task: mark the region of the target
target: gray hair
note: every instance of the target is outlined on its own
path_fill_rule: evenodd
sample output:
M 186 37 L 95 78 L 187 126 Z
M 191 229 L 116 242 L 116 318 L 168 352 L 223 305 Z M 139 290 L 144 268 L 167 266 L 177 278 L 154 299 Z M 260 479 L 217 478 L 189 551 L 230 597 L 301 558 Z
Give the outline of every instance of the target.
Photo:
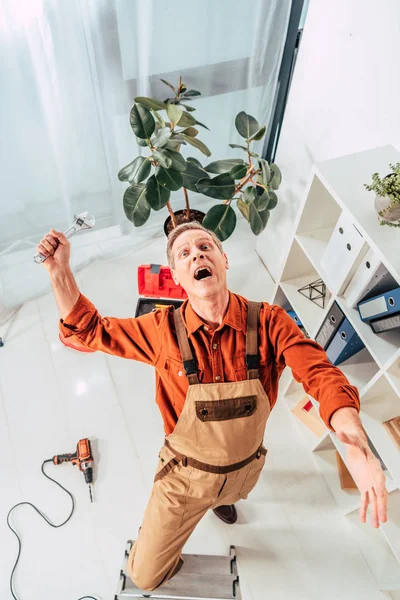
M 214 232 L 204 227 L 196 221 L 191 221 L 191 222 L 180 224 L 176 228 L 172 229 L 168 236 L 167 243 L 167 256 L 168 264 L 172 270 L 175 268 L 175 264 L 172 250 L 174 242 L 175 242 L 179 235 L 186 231 L 191 230 L 200 230 L 205 232 L 209 234 L 217 246 L 221 253 L 223 253 L 223 247 L 221 242 Z

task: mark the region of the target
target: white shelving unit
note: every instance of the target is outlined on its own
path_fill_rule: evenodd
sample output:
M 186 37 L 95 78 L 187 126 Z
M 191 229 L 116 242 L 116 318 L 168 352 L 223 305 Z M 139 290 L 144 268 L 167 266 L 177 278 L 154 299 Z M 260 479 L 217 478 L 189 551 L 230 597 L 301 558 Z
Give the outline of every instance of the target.
M 362 262 L 366 252 L 372 250 L 400 287 L 400 233 L 398 229 L 380 226 L 373 206 L 374 198 L 372 193 L 366 191 L 363 184 L 371 181 L 372 173 L 378 172 L 383 176 L 390 170 L 389 163 L 400 162 L 400 154 L 391 145 L 322 162 L 314 165 L 297 220 L 295 235 L 276 285 L 272 302 L 297 313 L 310 337 L 315 337 L 333 303 L 337 303 L 364 343 L 365 348 L 339 365 L 351 384 L 358 388 L 361 399 L 361 417 L 365 430 L 385 465 L 389 495 L 388 522 L 375 531 L 369 523 L 361 524 L 358 513 L 360 497 L 358 490 L 345 490 L 341 488 L 336 459 L 336 450 L 346 463 L 346 450 L 334 433 L 326 429 L 320 438 L 301 421 L 294 417 L 305 442 L 312 452 L 319 469 L 339 507 L 345 516 L 379 589 L 387 592 L 400 590 L 400 452 L 383 426 L 383 422 L 400 414 L 400 328 L 381 334 L 374 334 L 369 325 L 361 321 L 357 308 L 348 301 L 346 291 Z M 351 222 L 363 239 L 359 241 L 359 248 L 333 285 L 329 284 L 329 274 L 324 270 L 323 255 L 336 228 L 345 219 Z M 281 386 L 282 394 L 291 411 L 304 397 L 306 393 L 287 368 Z M 324 309 L 299 293 L 299 288 L 321 278 L 328 285 Z M 318 403 L 310 397 L 315 407 L 319 408 Z

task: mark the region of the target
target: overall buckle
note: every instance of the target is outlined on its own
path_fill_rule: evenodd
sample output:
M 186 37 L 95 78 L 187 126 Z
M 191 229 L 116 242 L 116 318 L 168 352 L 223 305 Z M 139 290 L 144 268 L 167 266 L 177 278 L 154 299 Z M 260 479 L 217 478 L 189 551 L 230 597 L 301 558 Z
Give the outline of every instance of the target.
M 186 456 L 182 456 L 182 465 L 185 467 L 187 467 L 188 460 Z

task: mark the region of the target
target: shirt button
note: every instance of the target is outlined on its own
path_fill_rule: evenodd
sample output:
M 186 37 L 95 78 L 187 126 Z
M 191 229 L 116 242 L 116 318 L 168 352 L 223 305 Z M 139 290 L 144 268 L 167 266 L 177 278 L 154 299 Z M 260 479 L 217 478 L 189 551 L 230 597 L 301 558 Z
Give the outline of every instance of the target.
M 204 325 L 204 328 L 207 332 L 209 330 L 209 326 L 208 325 Z
M 216 343 L 214 343 L 212 347 L 215 351 L 218 347 L 218 344 Z
M 216 381 L 220 381 L 221 377 L 220 375 L 216 375 L 215 378 Z
M 182 376 L 182 371 L 178 371 L 178 376 Z

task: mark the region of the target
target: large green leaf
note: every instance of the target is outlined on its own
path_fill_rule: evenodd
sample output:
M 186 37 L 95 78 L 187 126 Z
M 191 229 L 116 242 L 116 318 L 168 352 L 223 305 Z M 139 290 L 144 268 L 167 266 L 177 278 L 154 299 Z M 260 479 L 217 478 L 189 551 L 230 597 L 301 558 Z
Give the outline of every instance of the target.
M 187 111 L 191 112 L 195 112 L 193 111 L 197 110 L 193 107 L 192 106 L 180 103 L 180 107 L 181 106 L 185 107 Z
M 148 219 L 150 215 L 151 209 L 146 199 L 146 184 L 133 184 L 124 192 L 123 202 L 123 206 L 126 217 L 137 227 L 142 226 Z
M 204 168 L 198 159 L 197 159 L 193 157 L 188 157 L 186 160 L 191 163 L 197 165 L 199 168 L 204 169 Z
M 239 165 L 245 165 L 244 161 L 241 159 L 231 158 L 233 159 L 228 159 L 215 161 L 209 164 L 204 167 L 207 172 L 218 174 L 229 172 L 234 166 Z
M 261 169 L 262 181 L 263 185 L 267 185 L 270 180 L 271 176 L 271 171 L 267 161 L 264 159 L 259 159 L 259 164 Z
M 167 107 L 167 111 L 168 117 L 173 124 L 177 125 L 184 112 L 181 108 L 174 104 L 169 103 Z
M 189 136 L 183 135 L 182 136 L 187 143 L 195 147 L 208 157 L 211 155 L 211 152 L 206 145 L 197 138 L 193 138 Z
M 183 134 L 191 137 L 195 137 L 197 136 L 199 132 L 196 128 L 192 127 L 188 127 L 181 132 L 179 132 Z
M 166 151 L 171 160 L 171 168 L 180 171 L 186 171 L 187 165 L 186 161 L 182 155 L 178 152 L 169 149 Z
M 250 212 L 250 220 L 249 218 L 250 226 L 252 231 L 255 235 L 259 235 L 264 229 L 267 223 L 270 214 L 268 210 L 258 211 L 253 201 L 249 206 Z
M 170 168 L 172 164 L 172 160 L 169 155 L 167 150 L 154 150 L 152 155 L 153 157 L 159 164 L 160 165 L 165 168 Z
M 171 131 L 168 127 L 164 127 L 159 129 L 156 134 L 152 136 L 151 141 L 152 145 L 157 148 L 159 148 L 163 147 L 167 143 L 171 136 Z
M 164 84 L 171 88 L 174 91 L 175 95 L 177 92 L 176 88 L 170 83 L 167 81 L 163 79 L 160 79 Z
M 187 159 L 187 169 L 182 173 L 183 181 L 183 186 L 188 189 L 194 192 L 198 192 L 197 186 L 197 182 L 202 179 L 209 177 L 207 173 L 204 169 L 191 161 L 191 159 Z
M 180 171 L 172 169 L 166 169 L 162 167 L 157 167 L 155 175 L 157 180 L 160 185 L 167 189 L 171 191 L 175 191 L 181 188 L 183 183 L 182 175 Z
M 139 146 L 143 147 L 147 147 L 148 145 L 147 141 L 138 137 L 136 137 L 136 142 L 137 142 Z
M 185 111 L 182 111 L 182 115 L 177 123 L 180 127 L 189 127 L 199 122 L 194 118 L 194 116 Z
M 152 98 L 144 97 L 135 97 L 135 102 L 140 104 L 144 106 L 149 109 L 158 110 L 166 110 L 167 106 L 164 102 L 161 102 Z
M 258 130 L 249 140 L 250 141 L 258 141 L 262 139 L 265 134 L 266 130 L 266 126 L 264 126 Z
M 233 232 L 236 226 L 236 220 L 237 220 L 235 212 L 229 204 L 225 205 L 221 204 L 211 208 L 207 213 L 202 223 L 204 227 L 213 231 L 221 241 L 226 240 Z
M 270 207 L 269 206 L 269 200 L 270 202 L 269 194 L 265 191 L 260 195 L 256 194 L 256 196 L 254 200 L 254 204 L 256 208 L 259 212 L 265 210 Z
M 246 164 L 241 164 L 243 165 L 238 164 L 231 168 L 230 173 L 232 179 L 237 180 L 244 178 L 247 173 L 248 167 Z
M 156 211 L 162 209 L 166 205 L 169 200 L 170 195 L 170 191 L 159 184 L 154 174 L 146 181 L 146 198 L 148 203 L 152 209 Z
M 244 189 L 243 192 L 243 198 L 246 203 L 249 204 L 255 200 L 256 196 L 256 191 L 254 187 L 250 185 Z
M 272 210 L 276 207 L 278 200 L 278 198 L 275 192 L 271 190 L 269 190 L 268 195 L 269 195 L 269 199 L 268 206 L 267 205 L 268 210 Z
M 227 200 L 233 197 L 235 190 L 235 182 L 228 173 L 223 173 L 211 179 L 201 179 L 197 184 L 197 188 L 199 192 L 216 199 L 225 199 Z
M 277 190 L 280 186 L 282 179 L 281 171 L 280 170 L 278 166 L 274 163 L 270 165 L 270 167 L 272 175 L 272 179 L 270 181 L 270 186 L 273 190 Z
M 230 144 L 228 145 L 232 148 L 238 148 L 242 149 L 247 152 L 248 152 L 248 150 L 245 146 L 241 145 L 234 144 Z M 257 158 L 259 155 L 256 153 L 249 151 L 250 156 Z
M 240 197 L 237 201 L 237 205 L 240 211 L 246 219 L 248 221 L 249 221 L 250 215 L 250 210 L 249 205 L 244 202 Z
M 198 96 L 202 94 L 199 91 L 195 90 L 188 90 L 182 95 L 185 97 L 189 97 Z
M 250 115 L 243 111 L 242 111 L 236 116 L 235 123 L 236 128 L 240 135 L 246 139 L 250 139 L 254 135 L 260 130 L 260 126 L 256 119 Z
M 137 158 L 119 171 L 118 178 L 122 181 L 128 181 L 131 183 L 139 183 L 147 178 L 151 170 L 151 163 L 149 159 L 141 156 L 138 156 Z
M 136 136 L 142 139 L 149 139 L 153 133 L 155 129 L 155 121 L 150 111 L 144 106 L 140 104 L 133 104 L 130 114 L 130 123 L 133 130 Z

